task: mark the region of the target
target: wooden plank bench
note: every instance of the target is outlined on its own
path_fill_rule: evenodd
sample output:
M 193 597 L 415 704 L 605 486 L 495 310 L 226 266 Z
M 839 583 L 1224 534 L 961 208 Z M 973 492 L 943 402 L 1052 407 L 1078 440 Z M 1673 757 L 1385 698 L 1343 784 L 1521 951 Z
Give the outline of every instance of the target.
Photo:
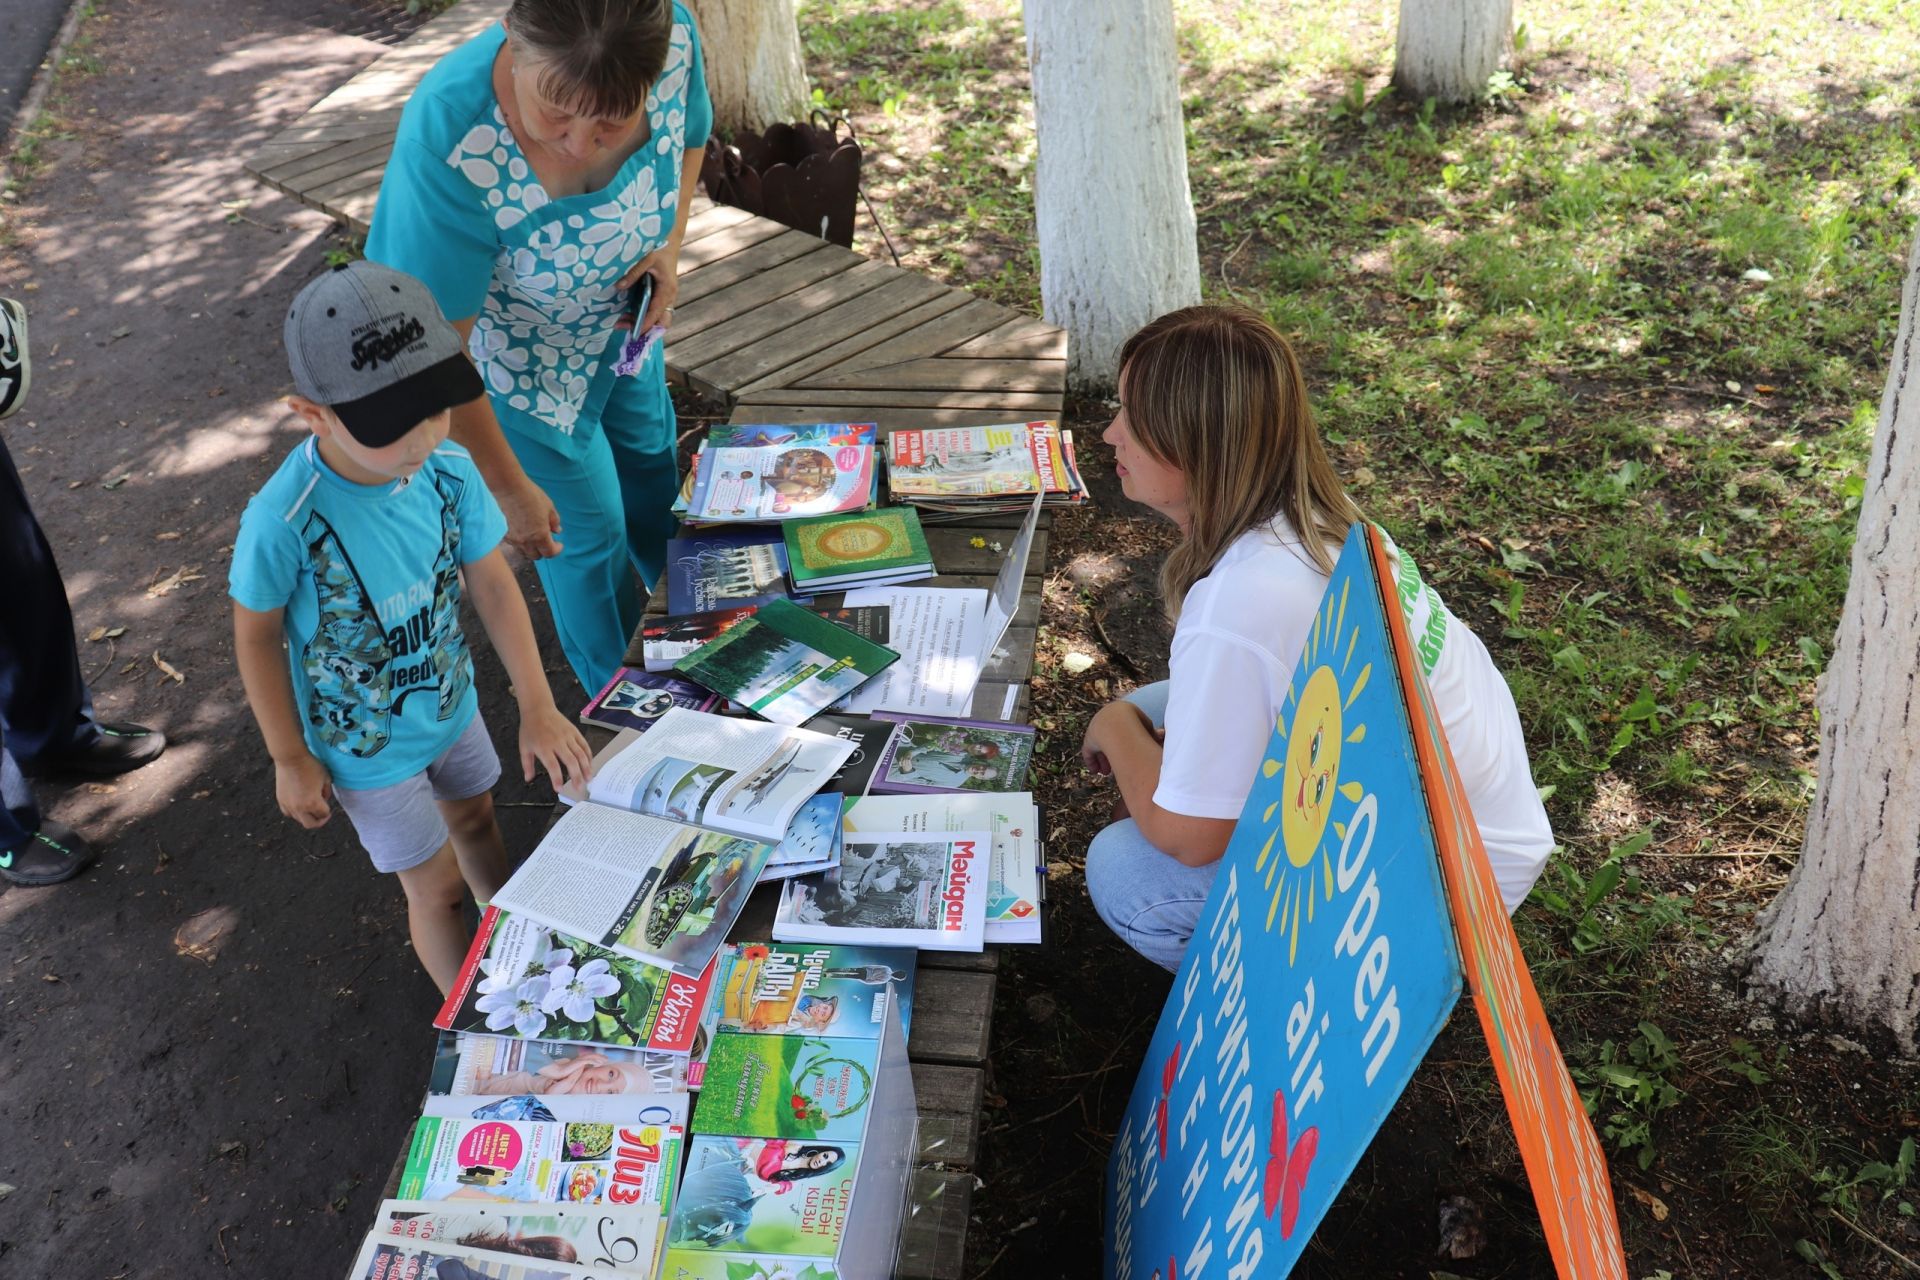
M 681 257 L 680 293 L 665 352 L 670 380 L 723 402 L 734 422 L 876 421 L 884 429 L 992 424 L 1058 417 L 1064 406 L 1066 343 L 1064 331 L 965 292 L 701 197 L 692 207 Z M 964 1264 L 999 957 L 991 950 L 981 954 L 922 953 L 910 1050 L 921 1114 L 920 1159 L 897 1274 L 915 1280 L 960 1280 Z M 256 178 L 364 234 L 374 209 L 401 111 L 420 78 L 440 57 L 486 29 L 506 9 L 506 0 L 464 0 L 354 76 L 253 155 L 246 166 Z M 976 692 L 971 715 L 1024 721 L 1047 551 L 1045 531 L 1036 537 L 1019 607 L 1006 640 Z M 1000 514 L 927 527 L 939 575 L 930 585 L 989 586 L 1020 517 Z M 760 893 L 735 936 L 766 935 L 773 895 Z M 661 612 L 664 594 L 656 592 L 649 612 Z

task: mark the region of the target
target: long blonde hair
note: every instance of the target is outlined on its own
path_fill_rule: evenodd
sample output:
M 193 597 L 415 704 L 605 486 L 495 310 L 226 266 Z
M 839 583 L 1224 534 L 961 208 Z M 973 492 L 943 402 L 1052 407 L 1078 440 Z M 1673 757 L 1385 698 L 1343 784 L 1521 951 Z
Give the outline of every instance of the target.
M 1363 517 L 1335 474 L 1314 421 L 1299 363 L 1287 342 L 1265 319 L 1243 306 L 1207 305 L 1172 311 L 1141 328 L 1122 346 L 1120 366 L 1125 408 L 1132 436 L 1151 456 L 1185 473 L 1190 517 L 1183 542 L 1168 556 L 1160 576 L 1168 616 L 1176 620 L 1188 588 L 1208 574 L 1229 545 L 1244 533 L 1284 515 L 1317 567 L 1329 573 L 1352 524 Z

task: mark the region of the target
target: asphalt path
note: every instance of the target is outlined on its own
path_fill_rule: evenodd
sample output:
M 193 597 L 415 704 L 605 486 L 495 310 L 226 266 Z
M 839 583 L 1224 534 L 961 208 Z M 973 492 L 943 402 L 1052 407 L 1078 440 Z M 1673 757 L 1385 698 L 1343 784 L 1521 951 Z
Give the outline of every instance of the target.
M 31 86 L 36 71 L 46 54 L 70 7 L 70 0 L 0 0 L 0 144 L 10 136 L 17 113 Z

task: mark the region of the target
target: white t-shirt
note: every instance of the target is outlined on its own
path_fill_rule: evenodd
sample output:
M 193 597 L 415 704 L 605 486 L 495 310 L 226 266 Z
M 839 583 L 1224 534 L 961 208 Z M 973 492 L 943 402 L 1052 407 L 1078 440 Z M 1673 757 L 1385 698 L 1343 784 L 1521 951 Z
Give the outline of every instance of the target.
M 1239 818 L 1326 589 L 1328 577 L 1316 567 L 1283 517 L 1236 540 L 1186 596 L 1172 642 L 1165 745 L 1155 804 L 1188 817 Z M 1508 911 L 1516 909 L 1537 878 L 1554 843 L 1544 807 L 1534 786 L 1518 713 L 1505 682 L 1479 639 L 1449 612 L 1409 559 L 1395 549 L 1396 585 L 1413 641 Z

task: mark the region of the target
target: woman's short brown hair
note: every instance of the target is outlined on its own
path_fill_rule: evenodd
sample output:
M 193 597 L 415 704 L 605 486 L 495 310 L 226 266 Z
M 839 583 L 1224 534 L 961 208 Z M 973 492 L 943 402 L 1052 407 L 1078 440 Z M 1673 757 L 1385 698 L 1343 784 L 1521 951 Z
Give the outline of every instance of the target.
M 506 22 L 517 53 L 535 73 L 538 92 L 557 106 L 591 116 L 623 118 L 640 111 L 665 65 L 671 42 L 674 0 L 512 0 Z

